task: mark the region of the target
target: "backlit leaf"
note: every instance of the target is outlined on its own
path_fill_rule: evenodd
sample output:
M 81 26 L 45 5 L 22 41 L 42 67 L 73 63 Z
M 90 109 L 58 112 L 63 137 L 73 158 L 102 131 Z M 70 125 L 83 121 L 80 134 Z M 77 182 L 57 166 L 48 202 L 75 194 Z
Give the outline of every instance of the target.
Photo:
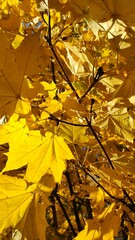
M 12 148 L 10 152 L 6 155 L 8 155 L 8 161 L 4 170 L 2 171 L 7 171 L 15 169 L 17 169 L 23 166 L 28 165 L 25 177 L 26 180 L 30 182 L 36 182 L 40 180 L 41 178 L 49 169 L 50 168 L 56 182 L 60 182 L 61 181 L 62 173 L 66 168 L 66 159 L 74 159 L 74 157 L 67 145 L 64 141 L 62 137 L 59 137 L 49 132 L 48 133 L 47 132 L 45 138 L 41 136 L 39 131 L 32 131 L 34 132 L 30 132 L 30 136 L 27 140 L 26 144 L 22 145 L 21 150 L 20 148 L 16 149 Z
M 72 126 L 64 124 L 60 124 L 60 133 L 62 137 L 68 141 L 73 143 L 78 142 L 87 142 L 88 140 L 87 136 L 85 136 L 86 128 L 79 126 Z
M 30 204 L 32 200 L 33 196 L 33 194 L 36 188 L 36 184 L 31 185 L 27 189 L 27 185 L 26 183 L 23 179 L 19 179 L 14 177 L 10 177 L 5 175 L 0 175 L 0 206 L 1 210 L 0 219 L 0 232 L 2 232 L 4 228 L 6 228 L 10 226 L 15 227 L 20 220 L 22 219 Z
M 10 143 L 10 146 L 17 147 L 18 147 L 18 143 L 20 145 L 24 143 L 26 140 L 28 135 L 27 135 L 29 131 L 27 126 L 26 123 L 25 119 L 21 119 L 18 121 L 13 121 L 11 118 L 10 121 L 4 125 L 1 125 L 0 128 L 0 144 L 6 143 Z

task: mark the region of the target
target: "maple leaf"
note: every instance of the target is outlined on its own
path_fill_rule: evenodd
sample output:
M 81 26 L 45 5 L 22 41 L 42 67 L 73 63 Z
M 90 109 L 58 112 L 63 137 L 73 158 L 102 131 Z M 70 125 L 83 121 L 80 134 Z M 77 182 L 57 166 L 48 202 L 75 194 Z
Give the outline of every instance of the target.
M 83 239 L 86 240 L 90 240 L 88 239 L 97 240 L 101 240 L 99 239 L 108 240 L 113 240 L 115 235 L 116 236 L 117 236 L 119 228 L 120 228 L 121 217 L 120 217 L 122 213 L 121 207 L 118 208 L 118 210 L 116 210 L 116 206 L 113 202 L 110 206 L 106 207 L 104 211 L 95 219 L 91 220 L 87 220 L 85 227 L 85 229 L 79 233 L 75 240 L 81 240 L 83 236 Z M 118 214 L 119 211 L 119 216 Z
M 9 238 L 7 228 L 13 228 L 22 234 L 22 238 L 45 240 L 45 230 L 48 238 L 57 238 L 57 233 L 65 236 L 76 236 L 76 231 L 80 231 L 75 240 L 113 240 L 118 234 L 124 232 L 124 237 L 134 240 L 135 233 L 133 224 L 134 220 L 135 179 L 134 154 L 135 109 L 134 74 L 135 56 L 134 52 L 135 46 L 135 29 L 134 0 L 129 5 L 128 0 L 106 0 L 102 1 L 78 0 L 48 0 L 42 1 L 30 0 L 3 0 L 0 6 L 0 43 L 0 118 L 4 116 L 7 122 L 0 121 L 0 149 L 0 205 L 1 209 L 0 220 L 0 230 L 2 234 L 0 238 Z M 49 226 L 46 230 L 48 217 L 55 226 Z M 65 161 L 74 159 L 71 149 L 77 157 L 77 161 Z M 19 175 L 22 167 L 25 173 Z M 61 175 L 66 168 L 66 174 Z M 97 79 L 101 80 L 93 85 Z M 16 235 L 10 237 L 16 239 Z M 85 216 L 90 218 L 85 220 Z
M 108 105 L 108 111 L 105 115 L 103 119 L 101 121 L 101 126 L 100 124 L 101 129 L 104 128 L 108 128 L 110 131 L 115 133 L 120 136 L 123 136 L 127 141 L 132 142 L 133 142 L 134 138 L 133 131 L 133 122 L 129 119 L 131 119 L 130 115 L 128 113 L 127 108 L 117 108 L 112 106 L 112 102 L 109 102 Z
M 98 21 L 99 22 L 103 22 L 107 21 L 112 18 L 115 19 L 120 19 L 130 24 L 134 24 L 135 19 L 134 16 L 132 9 L 134 9 L 134 4 L 133 0 L 131 5 L 128 4 L 128 0 L 125 0 L 122 2 L 119 0 L 117 2 L 112 0 L 106 0 L 99 2 L 86 0 L 82 2 L 81 0 L 77 1 L 77 2 L 74 0 L 71 1 L 72 11 L 74 11 L 76 15 L 77 13 L 81 15 L 81 18 L 83 14 L 83 16 L 88 19 L 91 15 L 91 18 Z
M 71 96 L 72 97 L 68 96 L 65 100 L 64 102 L 63 100 L 63 108 L 69 116 L 70 118 L 75 117 L 77 117 L 79 112 L 80 116 L 84 117 L 85 114 L 87 114 L 87 110 L 85 105 L 81 104 L 75 99 Z M 69 107 L 70 105 L 70 109 Z M 76 111 L 77 109 L 77 113 Z
M 87 56 L 84 52 L 79 52 L 76 46 L 72 46 L 70 43 L 64 42 L 66 43 L 62 43 L 64 44 L 64 48 L 66 49 L 67 53 L 67 58 L 64 57 L 65 56 L 59 55 L 63 58 L 64 58 L 64 62 L 65 62 L 72 73 L 72 74 L 81 76 L 82 75 L 86 74 L 86 69 L 84 67 L 84 63 L 86 63 L 87 61 L 88 67 L 88 73 L 91 69 L 91 65 L 89 60 Z M 59 46 L 58 43 L 57 46 Z
M 111 159 L 112 159 L 114 165 L 119 172 L 124 172 L 125 168 L 126 169 L 125 176 L 126 174 L 128 178 L 128 173 L 131 172 L 129 173 L 134 175 L 135 171 L 134 161 L 134 157 L 132 153 L 128 152 L 129 153 L 123 154 L 120 155 L 115 153 Z
M 54 186 L 54 181 L 52 176 L 47 174 L 41 179 L 41 180 L 38 184 L 38 189 L 35 193 L 28 210 L 26 211 L 24 216 L 21 221 L 17 224 L 16 228 L 21 232 L 22 238 L 25 238 L 33 240 L 38 239 L 44 240 L 46 239 L 45 234 L 46 227 L 48 226 L 45 216 L 45 213 L 47 208 L 50 204 L 48 198 Z
M 6 228 L 10 226 L 15 227 L 20 220 L 22 219 L 30 204 L 32 200 L 33 196 L 33 194 L 36 188 L 36 184 L 30 185 L 32 186 L 27 187 L 25 180 L 16 178 L 17 177 L 12 177 L 0 174 L 0 206 L 1 210 L 0 219 L 0 232 L 1 232 Z
M 23 41 L 21 47 L 16 50 L 11 49 L 10 44 L 7 38 L 7 35 L 0 31 L 0 36 L 1 44 L 0 51 L 2 55 L 0 62 L 0 79 L 1 83 L 0 94 L 0 106 L 1 112 L 0 116 L 7 115 L 11 115 L 15 111 L 21 113 L 26 114 L 30 111 L 31 107 L 30 99 L 37 95 L 37 90 L 35 91 L 34 87 L 31 81 L 29 81 L 27 77 L 24 77 L 25 74 L 33 74 L 38 73 L 41 69 L 37 63 L 39 61 L 39 56 L 41 53 L 41 49 L 35 47 L 38 42 L 38 36 L 34 35 L 32 41 L 31 37 Z M 37 56 L 37 58 L 33 60 L 32 53 L 35 52 Z M 22 51 L 22 47 L 25 46 L 23 50 L 23 54 L 21 57 Z M 44 61 L 40 58 L 42 62 L 42 66 Z
M 24 39 L 24 36 L 23 36 L 19 34 L 17 34 L 13 42 L 12 43 L 13 48 L 15 49 L 19 47 L 21 43 Z
M 25 215 L 21 221 L 18 225 L 17 228 L 21 233 L 23 239 L 27 238 L 32 240 L 39 239 L 45 240 L 45 232 L 46 228 L 48 225 L 45 218 L 45 212 L 47 207 L 48 207 L 50 203 L 48 200 L 48 196 L 50 195 L 41 194 L 41 196 L 40 198 L 40 194 L 36 194 L 33 199 L 28 210 Z
M 55 112 L 60 111 L 62 110 L 62 106 L 61 103 L 56 100 L 50 100 L 52 101 L 47 101 L 44 103 L 40 104 L 40 107 L 44 108 L 44 112 L 43 110 L 41 116 L 41 121 L 49 117 L 50 115 L 51 114 Z
M 3 172 L 11 170 L 17 169 L 23 166 L 28 165 L 25 177 L 26 180 L 30 182 L 38 182 L 45 173 L 50 169 L 54 177 L 56 182 L 60 182 L 61 180 L 62 174 L 63 172 L 66 168 L 66 159 L 74 159 L 74 157 L 69 148 L 63 139 L 63 138 L 56 135 L 54 135 L 50 132 L 47 132 L 45 137 L 42 137 L 39 131 L 31 131 L 28 139 L 26 143 L 27 144 L 22 145 L 22 149 L 11 148 L 11 149 L 8 154 L 7 152 L 8 158 L 8 160 Z
M 0 19 L 0 27 L 5 30 L 10 31 L 11 29 L 16 32 L 17 31 L 18 31 L 20 23 L 20 19 L 18 15 L 16 14 L 15 13 L 13 10 L 11 10 L 10 15 L 8 15 L 6 19 L 4 18 Z
M 68 125 L 61 123 L 60 126 L 60 136 L 61 136 L 66 140 L 72 143 L 76 143 L 77 142 L 81 143 L 86 142 L 88 141 L 88 137 L 85 135 L 86 129 L 86 128 L 79 126 Z
M 119 0 L 116 2 L 112 0 L 111 1 L 105 0 L 104 3 L 105 5 L 109 10 L 114 18 L 117 18 L 122 20 L 126 23 L 131 24 L 133 24 L 135 19 L 132 10 L 134 8 L 134 4 L 133 1 L 131 5 L 128 4 L 128 0 L 125 0 L 122 2 Z
M 126 78 L 124 82 L 123 80 L 123 82 L 119 87 L 116 92 L 115 91 L 114 97 L 117 97 L 115 98 L 120 97 L 124 99 L 124 100 L 130 98 L 132 96 L 134 96 L 135 98 L 135 89 L 134 91 L 135 87 L 135 70 L 134 70 L 128 73 L 128 75 L 127 80 Z M 125 90 L 126 88 L 126 92 Z
M 28 131 L 28 126 L 26 124 L 26 120 L 24 119 L 20 119 L 19 122 L 17 118 L 16 122 L 13 116 L 12 116 L 9 121 L 9 122 L 5 124 L 0 126 L 0 144 L 9 143 L 10 143 L 10 147 L 13 146 L 14 148 L 17 147 L 21 146 L 26 139 L 27 139 L 29 130 Z

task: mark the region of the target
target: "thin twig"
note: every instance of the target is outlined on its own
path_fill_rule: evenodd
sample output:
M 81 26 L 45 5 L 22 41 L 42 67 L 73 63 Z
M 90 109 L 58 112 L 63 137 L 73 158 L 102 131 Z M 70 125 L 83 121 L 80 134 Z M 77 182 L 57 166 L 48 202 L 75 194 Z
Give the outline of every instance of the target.
M 125 200 L 125 196 L 122 198 L 117 198 L 112 195 L 100 184 L 98 180 L 97 180 L 89 173 L 89 169 L 85 167 L 81 166 L 78 166 L 91 178 L 97 185 L 98 186 L 105 192 L 106 192 L 109 197 L 121 203 L 126 206 L 134 213 L 135 213 L 135 209 L 133 209 L 132 205 L 127 203 Z
M 56 84 L 56 79 L 55 72 L 55 68 L 54 61 L 52 57 L 50 57 L 51 65 L 52 78 L 54 83 Z
M 51 21 L 50 12 L 48 8 L 48 36 L 45 37 L 46 41 L 47 41 L 52 52 L 60 67 L 66 79 L 66 81 L 72 90 L 74 92 L 75 92 L 77 99 L 79 100 L 80 98 L 74 87 L 70 81 L 68 76 L 63 66 L 56 53 L 52 44 L 51 39 L 51 32 L 50 19 Z M 41 17 L 42 15 L 42 17 L 44 21 L 44 17 L 42 13 Z
M 91 131 L 95 138 L 99 144 L 101 148 L 104 153 L 105 156 L 108 161 L 110 166 L 111 166 L 112 169 L 115 169 L 112 163 L 112 162 L 109 157 L 108 154 L 105 149 L 103 145 L 98 137 L 91 124 L 86 117 L 86 120 Z
M 135 209 L 135 204 L 131 198 L 130 197 L 126 190 L 123 190 L 124 193 L 126 198 L 129 200 L 133 208 Z
M 119 199 L 115 197 L 108 192 L 98 181 L 99 180 L 97 180 L 90 174 L 88 169 L 87 168 L 82 166 L 83 171 L 97 184 L 103 191 L 107 193 L 107 195 L 113 199 L 117 200 Z
M 104 73 L 102 67 L 99 67 L 97 71 L 97 73 L 93 80 L 91 84 L 86 91 L 79 100 L 80 104 L 82 101 L 88 93 L 88 92 L 92 91 L 91 90 L 100 79 L 101 77 Z
M 72 90 L 74 92 L 75 92 L 77 99 L 81 99 L 80 98 L 74 87 L 70 81 L 66 72 L 63 66 L 56 53 L 52 45 L 50 47 L 55 57 L 55 58 L 57 61 L 61 69 L 65 76 L 66 80 L 66 81 Z
M 87 124 L 79 124 L 65 121 L 65 120 L 58 119 L 58 118 L 51 114 L 50 113 L 50 117 L 48 117 L 48 119 L 53 120 L 57 122 L 61 122 L 66 124 L 74 126 L 86 127 L 90 126 Z

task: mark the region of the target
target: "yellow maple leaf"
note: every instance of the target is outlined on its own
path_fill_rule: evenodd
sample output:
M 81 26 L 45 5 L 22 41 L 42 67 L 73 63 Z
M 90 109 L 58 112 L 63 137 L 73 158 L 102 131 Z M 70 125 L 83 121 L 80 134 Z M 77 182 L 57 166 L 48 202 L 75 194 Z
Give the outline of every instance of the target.
M 1 11 L 2 9 L 3 13 L 8 14 L 9 10 L 9 7 L 17 6 L 19 2 L 18 0 L 3 0 L 1 6 Z
M 92 191 L 90 191 L 90 199 L 94 201 L 95 207 L 98 209 L 103 209 L 104 205 L 104 194 L 103 190 L 94 186 L 90 187 L 92 188 Z
M 26 114 L 30 111 L 31 107 L 31 101 L 30 103 L 31 98 L 35 97 L 37 93 L 37 89 L 34 89 L 33 83 L 24 75 L 27 74 L 33 74 L 38 73 L 41 69 L 43 65 L 44 61 L 41 57 L 42 53 L 39 43 L 38 35 L 34 34 L 33 38 L 29 37 L 23 41 L 20 47 L 15 50 L 10 48 L 10 43 L 8 40 L 8 34 L 4 33 L 0 30 L 0 39 L 1 43 L 0 48 L 0 52 L 2 56 L 0 59 L 0 79 L 1 83 L 0 94 L 0 109 L 1 111 L 0 116 L 7 115 L 11 115 L 16 108 L 16 112 Z M 33 58 L 32 54 L 35 54 Z
M 126 22 L 124 23 L 134 24 L 135 18 L 134 14 L 132 10 L 135 6 L 134 2 L 132 0 L 131 4 L 128 4 L 128 0 L 125 0 L 121 2 L 121 0 L 114 1 L 114 0 L 94 1 L 85 0 L 83 1 L 80 0 L 76 2 L 76 0 L 72 0 L 68 1 L 71 3 L 72 10 L 76 16 L 76 14 L 77 14 L 86 18 L 86 19 L 90 19 L 88 18 L 92 17 L 90 18 L 95 19 L 99 22 L 103 22 L 107 21 L 112 18 L 113 19 L 120 19 L 124 21 Z
M 13 146 L 15 148 L 21 146 L 22 143 L 27 140 L 29 130 L 26 124 L 26 120 L 25 119 L 21 119 L 18 121 L 14 121 L 11 117 L 9 122 L 5 124 L 0 126 L 0 144 L 9 143 L 10 143 L 10 147 Z
M 103 236 L 103 240 L 113 240 L 115 235 L 115 237 L 116 237 L 118 233 L 118 232 L 120 229 L 121 218 L 122 212 L 121 206 L 120 205 L 117 209 L 116 206 L 116 205 L 117 204 L 113 203 L 111 205 L 106 208 L 99 218 L 101 218 L 102 219 L 101 232 Z
M 53 81 L 50 83 L 43 81 L 41 83 L 42 87 L 43 85 L 44 91 L 48 91 L 48 94 L 51 99 L 53 99 L 55 97 L 56 93 L 57 90 L 56 85 Z
M 30 204 L 32 200 L 34 191 L 35 191 L 37 185 L 35 184 L 32 185 L 27 188 L 27 184 L 26 183 L 23 179 L 19 179 L 17 178 L 4 175 L 0 174 L 0 207 L 1 211 L 0 218 L 0 232 L 1 232 L 6 228 L 10 226 L 15 227 L 20 220 L 22 219 Z
M 42 110 L 41 117 L 41 121 L 49 117 L 50 115 L 51 114 L 55 112 L 63 110 L 62 109 L 62 105 L 59 101 L 55 100 L 50 100 L 52 101 L 47 101 L 44 103 L 40 104 L 40 108 L 41 106 L 44 110 L 43 112 Z
M 114 94 L 114 97 L 118 98 L 116 97 L 118 97 L 126 99 L 132 97 L 130 96 L 135 96 L 135 76 L 134 78 L 135 74 L 135 70 L 132 70 L 132 71 L 128 73 L 128 76 L 122 83 Z M 126 88 L 126 92 L 125 90 Z
M 89 140 L 87 136 L 85 135 L 86 129 L 85 127 L 77 126 L 69 125 L 62 123 L 60 125 L 60 136 L 61 136 L 68 141 L 72 143 L 79 142 L 81 143 L 86 142 Z
M 130 142 L 133 142 L 134 138 L 133 129 L 133 121 L 131 121 L 131 118 L 128 112 L 127 108 L 123 107 L 119 108 L 117 108 L 112 105 L 112 101 L 110 102 L 108 102 L 108 110 L 104 116 L 100 123 L 100 126 L 103 130 L 103 128 L 110 129 L 108 130 L 120 136 L 121 136 L 125 137 L 123 138 Z M 116 101 L 117 103 L 117 98 Z
M 83 52 L 78 51 L 78 48 L 69 43 L 65 42 L 63 44 L 63 47 L 61 43 L 58 42 L 56 46 L 57 46 L 57 49 L 60 56 L 64 61 L 72 73 L 72 74 L 80 76 L 88 75 L 90 70 L 92 69 L 92 66 L 86 54 Z M 66 58 L 60 51 L 61 51 L 61 45 L 65 50 L 66 48 L 67 56 Z M 86 73 L 86 65 L 84 68 L 84 63 L 87 63 L 88 65 L 88 73 Z
M 85 226 L 84 230 L 83 230 L 80 232 L 79 233 L 77 236 L 77 237 L 74 238 L 74 240 L 83 240 L 81 239 L 86 240 L 86 238 L 88 231 L 88 224 L 86 221 Z
M 54 177 L 56 182 L 60 182 L 61 181 L 62 173 L 65 169 L 66 167 L 66 159 L 74 159 L 74 157 L 69 148 L 62 137 L 57 136 L 52 134 L 51 132 L 47 132 L 45 137 L 42 137 L 39 131 L 31 131 L 29 137 L 27 141 L 22 147 L 17 149 L 15 148 L 11 148 L 9 152 L 10 153 L 5 154 L 8 155 L 8 160 L 4 169 L 3 168 L 3 172 L 11 170 L 17 169 L 23 166 L 28 165 L 25 177 L 26 180 L 30 182 L 38 182 L 45 173 L 50 169 Z
M 45 240 L 45 231 L 47 226 L 48 226 L 45 216 L 46 209 L 50 204 L 50 202 L 48 198 L 51 192 L 55 185 L 54 180 L 52 175 L 46 174 L 38 184 L 38 189 L 35 193 L 29 208 L 27 212 L 25 214 L 23 218 L 19 223 L 17 226 L 17 229 L 21 232 L 22 236 L 22 239 L 28 239 L 33 240 L 38 239 Z
M 87 220 L 85 227 L 85 229 L 79 233 L 75 240 L 102 240 L 113 240 L 115 235 L 116 237 L 120 228 L 122 210 L 120 205 L 118 209 L 116 209 L 116 205 L 117 204 L 113 203 L 112 204 L 105 208 L 105 209 L 103 212 L 93 219 L 89 220 Z
M 30 240 L 40 239 L 44 240 L 46 239 L 45 234 L 46 227 L 48 226 L 45 216 L 45 212 L 50 203 L 48 199 L 49 195 L 49 194 L 36 193 L 31 203 L 29 208 L 24 217 L 17 227 L 17 228 L 20 232 L 22 236 L 22 239 L 32 239 Z

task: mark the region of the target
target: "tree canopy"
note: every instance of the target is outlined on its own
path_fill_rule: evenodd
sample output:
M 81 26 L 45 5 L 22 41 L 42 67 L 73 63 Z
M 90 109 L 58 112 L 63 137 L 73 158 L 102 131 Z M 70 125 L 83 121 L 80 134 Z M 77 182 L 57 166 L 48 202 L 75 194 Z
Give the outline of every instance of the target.
M 49 240 L 54 239 L 73 240 L 135 240 L 135 101 L 135 0 L 130 1 L 126 0 L 11 0 L 2 0 L 0 4 L 0 116 L 1 120 L 0 133 L 0 239 L 27 240 Z

